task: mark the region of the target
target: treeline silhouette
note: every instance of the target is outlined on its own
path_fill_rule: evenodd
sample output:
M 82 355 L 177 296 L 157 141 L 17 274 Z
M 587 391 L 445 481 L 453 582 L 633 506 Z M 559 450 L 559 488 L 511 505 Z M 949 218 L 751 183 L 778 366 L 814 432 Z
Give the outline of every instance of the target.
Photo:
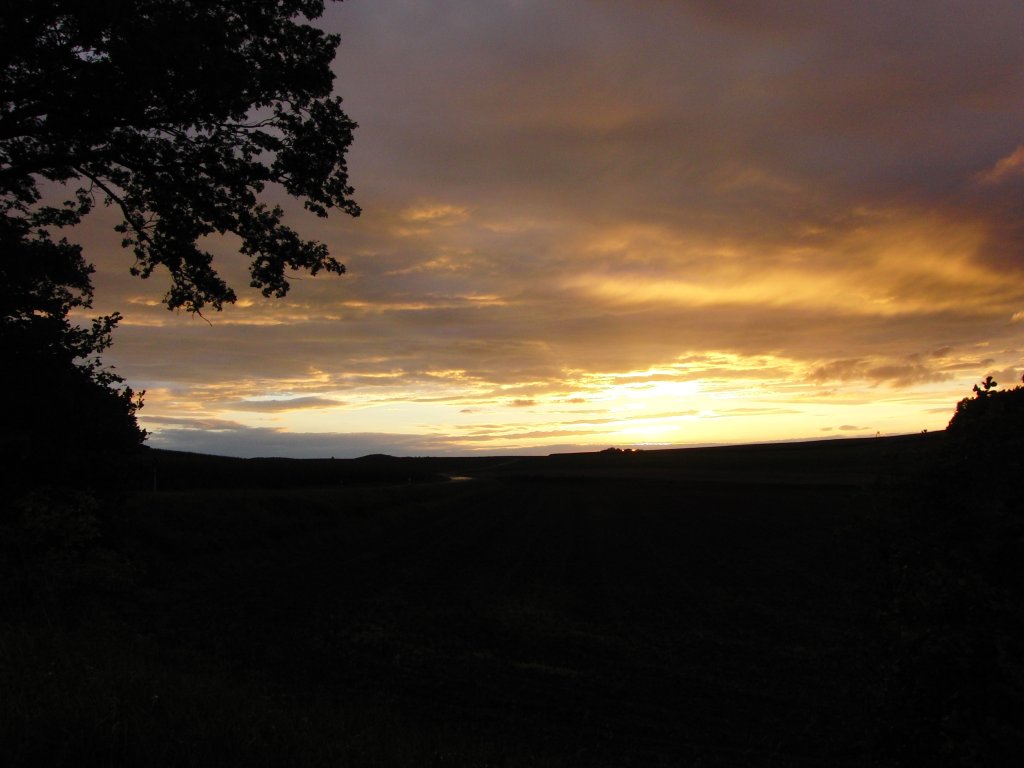
M 455 476 L 465 476 L 545 481 L 614 478 L 640 480 L 673 477 L 729 479 L 739 482 L 788 482 L 860 485 L 872 482 L 879 473 L 889 471 L 924 451 L 937 450 L 945 437 L 940 432 L 881 438 L 857 438 L 817 441 L 694 448 L 626 451 L 618 449 L 545 455 L 500 457 L 400 457 L 378 454 L 351 459 L 240 458 L 148 448 L 140 451 L 132 480 L 137 491 L 248 488 L 278 489 L 365 484 L 444 482 Z
M 77 519 L 80 527 L 116 528 L 123 494 L 139 484 L 136 449 L 146 436 L 135 419 L 143 400 L 101 359 L 122 316 L 115 311 L 81 326 L 81 313 L 92 308 L 94 267 L 68 232 L 101 205 L 119 213 L 116 231 L 131 254 L 124 267 L 142 279 L 157 274 L 168 280 L 161 300 L 169 309 L 199 313 L 235 302 L 236 294 L 220 274 L 206 237 L 233 234 L 249 268 L 249 284 L 266 296 L 285 296 L 295 272 L 344 274 L 345 268 L 322 243 L 305 239 L 285 223 L 284 209 L 261 198 L 267 184 L 276 185 L 321 218 L 333 211 L 358 216 L 345 159 L 356 128 L 333 91 L 332 63 L 340 38 L 312 23 L 325 12 L 324 0 L 213 0 L 201 3 L 165 1 L 82 3 L 61 1 L 4 4 L 0 10 L 0 357 L 5 365 L 0 394 L 9 407 L 0 441 L 0 463 L 8 477 L 0 502 L 0 525 L 24 531 L 48 518 Z

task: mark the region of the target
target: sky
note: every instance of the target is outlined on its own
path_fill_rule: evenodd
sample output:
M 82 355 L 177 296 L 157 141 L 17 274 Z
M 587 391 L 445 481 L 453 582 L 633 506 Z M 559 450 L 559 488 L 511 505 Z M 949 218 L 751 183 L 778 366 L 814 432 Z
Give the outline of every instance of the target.
M 988 373 L 1006 387 L 1020 382 L 1024 361 L 1024 7 L 1020 0 L 559 0 L 349 0 L 331 5 L 320 25 L 341 35 L 335 86 L 358 128 L 348 163 L 362 217 L 313 218 L 292 202 L 287 220 L 304 236 L 322 240 L 348 269 L 346 276 L 299 276 L 286 299 L 264 299 L 247 285 L 246 264 L 227 239 L 210 245 L 241 301 L 205 319 L 163 309 L 164 280 L 131 278 L 110 211 L 96 211 L 75 235 L 97 267 L 95 311 L 125 315 L 106 358 L 146 400 L 139 418 L 155 447 L 245 456 L 323 456 L 539 453 L 619 447 L 657 447 L 898 434 L 945 428 L 957 401 Z

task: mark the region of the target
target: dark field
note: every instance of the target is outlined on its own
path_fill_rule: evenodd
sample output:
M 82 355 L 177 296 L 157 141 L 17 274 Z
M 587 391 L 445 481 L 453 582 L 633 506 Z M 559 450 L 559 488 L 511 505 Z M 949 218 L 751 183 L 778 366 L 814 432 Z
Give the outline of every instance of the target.
M 1010 746 L 1017 743 L 1014 691 L 993 717 L 984 704 L 942 704 L 950 696 L 989 698 L 992 681 L 977 677 L 984 665 L 949 671 L 970 636 L 905 604 L 919 581 L 936 576 L 935 601 L 958 622 L 970 611 L 978 584 L 951 588 L 930 570 L 899 484 L 934 451 L 939 435 L 734 448 L 508 459 L 369 459 L 356 463 L 266 463 L 247 480 L 245 463 L 225 464 L 225 472 L 174 471 L 202 457 L 157 456 L 161 485 L 183 488 L 142 492 L 132 499 L 120 551 L 95 585 L 15 614 L 3 629 L 0 739 L 9 765 L 637 765 L 909 765 L 926 752 L 935 764 L 1012 764 Z M 327 481 L 322 472 L 342 473 L 330 487 L 252 488 L 278 466 L 272 486 Z M 930 631 L 928 622 L 948 628 L 936 647 L 905 634 Z M 243 478 L 249 488 L 185 488 L 188 484 L 229 485 L 229 477 Z M 1016 631 L 1002 619 L 996 634 Z M 444 473 L 473 479 L 437 480 Z

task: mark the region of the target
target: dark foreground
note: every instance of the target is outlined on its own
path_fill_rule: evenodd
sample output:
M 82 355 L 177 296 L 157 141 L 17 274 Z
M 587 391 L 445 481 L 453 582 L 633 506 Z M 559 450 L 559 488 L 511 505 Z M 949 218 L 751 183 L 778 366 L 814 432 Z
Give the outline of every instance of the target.
M 937 439 L 924 437 L 643 454 L 606 454 L 515 460 L 372 462 L 378 475 L 328 487 L 187 489 L 144 492 L 133 499 L 121 547 L 66 589 L 8 612 L 0 644 L 0 749 L 7 765 L 669 766 L 673 765 L 781 766 L 941 765 L 1012 765 L 1021 741 L 1018 614 L 994 597 L 993 580 L 1018 576 L 969 570 L 953 576 L 934 561 L 1007 560 L 1015 523 L 999 516 L 1000 533 L 967 542 L 945 520 L 928 522 L 919 472 Z M 444 473 L 471 476 L 472 480 L 430 480 Z

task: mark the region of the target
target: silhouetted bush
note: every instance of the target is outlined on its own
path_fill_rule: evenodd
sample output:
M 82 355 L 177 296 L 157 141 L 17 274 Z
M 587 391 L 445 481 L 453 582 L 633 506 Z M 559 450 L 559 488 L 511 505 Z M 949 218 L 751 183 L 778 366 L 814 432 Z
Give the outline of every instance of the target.
M 943 483 L 968 496 L 970 504 L 980 504 L 1023 513 L 1024 485 L 1024 385 L 1007 390 L 998 390 L 990 375 L 981 385 L 974 387 L 975 396 L 960 401 L 948 426 L 949 454 L 942 469 L 947 475 Z
M 989 443 L 992 448 L 1019 446 L 1024 442 L 1024 386 L 1019 385 L 1009 390 L 996 390 L 997 385 L 989 375 L 981 386 L 974 386 L 975 397 L 965 398 L 958 403 L 954 414 L 947 428 L 950 434 L 961 442 L 980 438 Z M 978 460 L 986 458 L 979 455 Z

